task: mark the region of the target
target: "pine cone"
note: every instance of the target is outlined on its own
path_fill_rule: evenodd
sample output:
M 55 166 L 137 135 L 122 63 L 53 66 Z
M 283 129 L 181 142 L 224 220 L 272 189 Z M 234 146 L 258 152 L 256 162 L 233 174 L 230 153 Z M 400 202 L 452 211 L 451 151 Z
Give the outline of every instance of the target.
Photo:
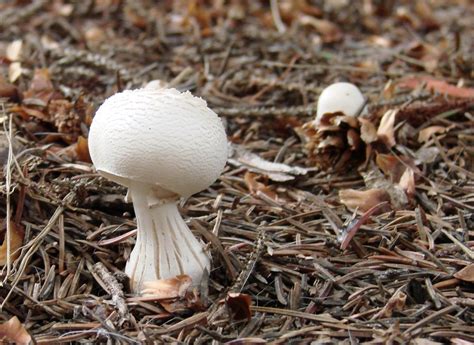
M 301 129 L 301 133 L 305 143 L 305 147 L 310 163 L 321 169 L 326 170 L 332 168 L 336 170 L 353 166 L 357 166 L 368 158 L 368 152 L 372 151 L 369 144 L 377 140 L 377 132 L 375 127 L 368 118 L 348 116 L 340 113 L 328 113 L 323 115 L 318 124 L 314 120 L 303 125 Z

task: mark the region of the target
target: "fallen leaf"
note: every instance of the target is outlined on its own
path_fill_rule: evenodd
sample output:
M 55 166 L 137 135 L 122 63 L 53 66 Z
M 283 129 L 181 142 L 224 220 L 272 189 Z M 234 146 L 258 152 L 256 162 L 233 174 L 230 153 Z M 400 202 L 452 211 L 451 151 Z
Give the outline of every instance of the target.
M 423 65 L 426 72 L 431 73 L 435 71 L 438 66 L 442 53 L 440 47 L 429 44 L 425 42 L 420 42 L 419 40 L 415 40 L 407 46 L 405 51 L 406 55 L 412 58 L 419 60 Z
M 20 99 L 18 90 L 16 86 L 5 81 L 0 74 L 0 98 L 5 98 L 10 101 L 14 102 L 18 102 Z
M 153 281 L 144 282 L 144 289 L 140 292 L 144 296 L 152 296 L 158 299 L 168 299 L 181 298 L 185 296 L 186 292 L 191 285 L 192 281 L 191 277 L 187 275 L 179 275 L 172 278 Z
M 251 304 L 251 298 L 248 294 L 229 292 L 225 300 L 226 304 L 232 313 L 234 320 L 241 320 L 245 319 L 250 320 L 252 315 L 250 308 Z
M 89 151 L 88 145 L 88 141 L 85 137 L 79 136 L 78 139 L 76 146 L 76 152 L 78 159 L 79 160 L 85 162 L 91 163 L 92 162 Z
M 375 159 L 376 164 L 385 175 L 390 177 L 390 182 L 397 183 L 401 185 L 404 174 L 408 174 L 404 179 L 403 183 L 405 187 L 412 187 L 412 185 L 408 183 L 409 182 L 410 173 L 406 173 L 409 168 L 413 173 L 413 187 L 415 180 L 415 173 L 420 173 L 420 172 L 412 158 L 403 155 L 397 156 L 390 154 L 378 153 Z
M 269 197 L 274 200 L 277 200 L 278 197 L 276 193 L 268 186 L 262 183 L 257 181 L 258 175 L 255 174 L 247 171 L 244 176 L 244 180 L 248 188 L 250 193 L 253 195 L 258 195 L 258 191 L 259 192 L 263 193 Z
M 6 51 L 6 57 L 12 62 L 20 60 L 21 56 L 21 53 L 23 45 L 23 41 L 20 39 L 18 40 L 13 41 L 7 46 Z
M 385 202 L 390 201 L 390 197 L 388 193 L 383 189 L 371 189 L 364 191 L 360 191 L 352 189 L 345 189 L 339 191 L 339 196 L 340 202 L 350 209 L 357 209 L 361 212 L 367 212 L 372 208 L 380 204 Z
M 31 337 L 15 315 L 14 316 L 4 323 L 0 325 L 0 339 L 8 342 L 12 342 L 18 345 L 28 345 L 31 341 Z
M 25 91 L 23 95 L 25 99 L 30 99 L 41 100 L 44 104 L 42 105 L 46 106 L 53 97 L 55 93 L 54 87 L 51 81 L 50 77 L 49 70 L 45 68 L 46 69 L 35 69 L 33 78 L 31 82 L 27 91 Z
M 423 129 L 419 131 L 418 140 L 418 142 L 422 143 L 426 142 L 430 139 L 432 135 L 446 132 L 447 128 L 443 126 L 431 126 Z
M 405 78 L 399 81 L 397 85 L 402 88 L 416 89 L 421 85 L 426 85 L 426 89 L 433 92 L 437 92 L 441 94 L 450 96 L 458 98 L 474 98 L 474 88 L 457 87 L 446 82 L 445 81 L 436 79 L 429 76 L 417 76 Z
M 421 20 L 422 27 L 426 30 L 432 30 L 437 29 L 439 28 L 439 24 L 437 19 L 436 19 L 432 9 L 426 1 L 416 1 L 414 6 L 415 12 Z
M 312 16 L 306 15 L 302 15 L 298 18 L 300 24 L 306 26 L 310 26 L 314 28 L 321 36 L 322 41 L 325 43 L 332 43 L 341 41 L 343 38 L 343 33 L 339 27 L 335 24 L 327 20 L 322 19 L 318 19 Z
M 10 222 L 11 226 L 10 243 L 10 258 L 12 263 L 20 254 L 19 248 L 20 249 L 23 243 L 24 236 L 24 232 L 19 227 L 14 224 L 14 222 Z M 0 265 L 4 266 L 7 262 L 7 249 L 6 232 L 5 228 L 5 235 L 4 240 L 0 248 Z
M 264 174 L 274 181 L 279 182 L 283 182 L 293 180 L 295 175 L 304 175 L 307 173 L 307 169 L 299 167 L 290 166 L 286 164 L 271 162 L 261 158 L 257 155 L 246 150 L 241 147 L 234 145 L 232 148 L 231 158 L 229 158 L 229 163 L 235 166 L 246 166 L 249 171 Z
M 376 164 L 382 171 L 385 175 L 389 176 L 392 182 L 398 182 L 400 179 L 403 173 L 406 169 L 405 165 L 402 163 L 400 157 L 390 154 L 382 154 L 378 153 L 376 156 Z
M 11 83 L 15 82 L 22 74 L 23 70 L 20 62 L 14 62 L 10 64 L 8 70 L 8 78 Z
M 391 109 L 386 112 L 383 116 L 380 123 L 377 133 L 378 139 L 382 141 L 389 148 L 390 148 L 396 145 L 394 125 L 396 116 L 398 112 L 398 109 Z
M 14 106 L 10 108 L 10 111 L 19 115 L 25 120 L 30 120 L 29 116 L 30 117 L 33 117 L 45 122 L 50 122 L 50 119 L 48 115 L 47 115 L 43 112 L 39 110 L 31 108 L 24 106 Z
M 458 272 L 454 273 L 454 277 L 461 280 L 473 283 L 474 281 L 474 264 L 469 264 L 471 265 L 466 266 Z

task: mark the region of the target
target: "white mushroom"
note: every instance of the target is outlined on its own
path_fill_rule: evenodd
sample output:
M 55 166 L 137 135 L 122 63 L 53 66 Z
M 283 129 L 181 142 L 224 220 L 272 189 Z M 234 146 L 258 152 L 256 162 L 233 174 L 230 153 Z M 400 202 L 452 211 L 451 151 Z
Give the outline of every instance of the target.
M 168 87 L 168 82 L 159 79 L 155 79 L 148 82 L 144 87 L 146 89 L 155 89 L 155 90 L 159 89 L 163 89 Z
M 340 82 L 332 84 L 323 90 L 318 100 L 316 122 L 316 124 L 319 124 L 323 115 L 327 113 L 332 113 L 341 112 L 348 116 L 356 116 L 362 113 L 363 114 L 366 109 L 364 107 L 365 103 L 365 99 L 358 87 L 350 83 L 344 82 Z
M 209 258 L 180 215 L 176 204 L 180 197 L 187 197 L 208 187 L 218 178 L 224 167 L 227 159 L 227 139 L 221 120 L 207 105 L 205 101 L 186 92 L 182 93 L 175 89 L 144 88 L 116 94 L 106 100 L 98 110 L 92 122 L 89 137 L 89 147 L 92 160 L 98 172 L 110 179 L 129 188 L 129 195 L 133 202 L 137 220 L 138 233 L 136 243 L 125 269 L 131 280 L 132 289 L 136 292 L 141 291 L 144 282 L 169 278 L 183 274 L 190 275 L 194 285 L 199 284 L 205 271 L 210 269 Z

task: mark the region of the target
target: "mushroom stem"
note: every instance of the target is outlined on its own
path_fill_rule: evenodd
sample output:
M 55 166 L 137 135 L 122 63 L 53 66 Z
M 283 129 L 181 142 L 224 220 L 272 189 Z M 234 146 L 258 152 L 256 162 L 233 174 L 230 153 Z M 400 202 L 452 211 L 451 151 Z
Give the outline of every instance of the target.
M 182 218 L 177 207 L 177 195 L 166 190 L 155 186 L 138 182 L 131 182 L 129 189 L 129 194 L 132 198 L 137 221 L 138 230 L 136 243 L 125 269 L 126 274 L 130 277 L 131 290 L 138 293 L 142 290 L 144 282 L 169 278 L 184 274 L 191 276 L 193 285 L 199 285 L 205 270 L 209 271 L 210 265 L 209 258 Z

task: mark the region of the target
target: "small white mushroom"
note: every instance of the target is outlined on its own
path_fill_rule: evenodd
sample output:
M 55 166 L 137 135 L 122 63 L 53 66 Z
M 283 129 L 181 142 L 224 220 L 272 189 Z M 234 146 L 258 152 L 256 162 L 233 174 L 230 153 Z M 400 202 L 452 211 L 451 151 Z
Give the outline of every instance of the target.
M 168 87 L 168 83 L 165 81 L 159 79 L 155 79 L 148 82 L 144 87 L 146 89 L 155 89 L 155 90 L 167 88 Z
M 205 271 L 210 269 L 209 258 L 180 215 L 176 204 L 180 197 L 187 197 L 208 187 L 218 178 L 224 167 L 227 159 L 227 138 L 220 118 L 207 106 L 205 101 L 186 92 L 182 93 L 175 89 L 145 88 L 118 93 L 107 99 L 98 110 L 92 122 L 89 137 L 89 147 L 92 160 L 98 172 L 104 176 L 129 188 L 129 195 L 132 199 L 137 220 L 138 233 L 136 243 L 125 269 L 130 278 L 133 292 L 141 292 L 144 282 L 170 278 L 183 274 L 190 275 L 194 286 L 199 284 Z
M 316 124 L 319 124 L 323 115 L 327 113 L 332 113 L 341 112 L 348 116 L 355 116 L 362 114 L 367 110 L 364 107 L 365 103 L 365 99 L 358 87 L 350 83 L 344 82 L 338 82 L 326 87 L 321 94 L 318 100 L 316 120 Z

